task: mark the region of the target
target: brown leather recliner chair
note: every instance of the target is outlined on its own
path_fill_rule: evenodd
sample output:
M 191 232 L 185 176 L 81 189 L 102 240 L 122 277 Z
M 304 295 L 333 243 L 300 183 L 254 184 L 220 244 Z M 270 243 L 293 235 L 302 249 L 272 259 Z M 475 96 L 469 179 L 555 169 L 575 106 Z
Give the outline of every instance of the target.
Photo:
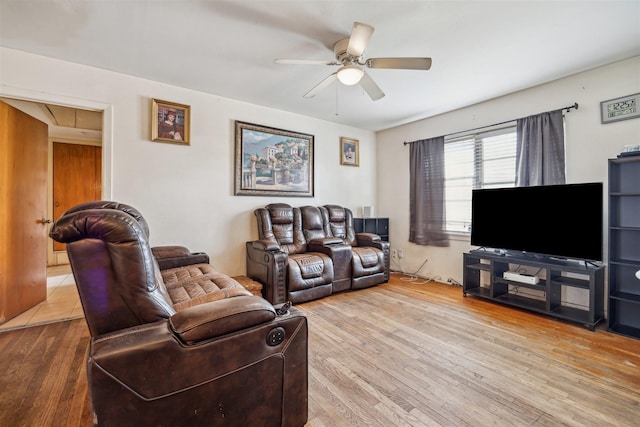
M 141 426 L 248 425 L 303 426 L 307 420 L 307 323 L 304 314 L 293 308 L 285 315 L 277 315 L 273 306 L 262 298 L 252 295 L 232 278 L 218 272 L 208 262 L 179 266 L 179 256 L 171 256 L 170 268 L 161 271 L 148 242 L 148 229 L 143 219 L 132 216 L 125 205 L 70 209 L 52 225 L 50 237 L 65 243 L 91 335 L 87 366 L 93 425 L 111 426 L 134 425 Z M 179 255 L 185 251 L 179 247 L 164 247 L 165 253 Z M 185 259 L 195 261 L 188 253 Z
M 247 275 L 263 284 L 263 296 L 273 304 L 289 301 L 299 303 L 325 297 L 332 293 L 334 269 L 330 256 L 320 252 L 310 252 L 302 230 L 301 210 L 284 203 L 276 203 L 255 210 L 258 227 L 259 240 L 246 242 L 247 260 Z
M 388 282 L 390 273 L 390 246 L 388 242 L 382 240 L 377 234 L 367 233 L 355 233 L 353 217 L 351 210 L 337 205 L 326 205 L 321 208 L 328 236 L 341 238 L 345 244 L 350 245 L 353 255 L 352 259 L 351 284 L 351 289 L 360 289 Z

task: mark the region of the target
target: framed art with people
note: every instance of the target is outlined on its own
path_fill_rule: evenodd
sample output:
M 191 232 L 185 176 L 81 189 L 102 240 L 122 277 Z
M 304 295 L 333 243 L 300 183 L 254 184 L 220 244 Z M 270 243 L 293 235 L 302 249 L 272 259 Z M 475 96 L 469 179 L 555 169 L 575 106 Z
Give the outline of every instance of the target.
M 152 99 L 152 141 L 165 142 L 184 145 L 190 145 L 190 106 L 156 99 Z
M 341 163 L 342 165 L 359 166 L 359 142 L 357 139 L 342 137 L 340 139 L 340 147 Z

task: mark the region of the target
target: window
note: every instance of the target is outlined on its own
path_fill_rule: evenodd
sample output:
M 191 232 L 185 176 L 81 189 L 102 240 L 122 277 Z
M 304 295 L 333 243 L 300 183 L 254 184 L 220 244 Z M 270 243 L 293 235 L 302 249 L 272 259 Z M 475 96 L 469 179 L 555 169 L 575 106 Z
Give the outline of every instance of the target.
M 471 224 L 471 207 L 472 189 L 504 187 L 514 187 L 516 178 L 516 127 L 514 122 L 508 126 L 469 135 L 446 137 L 444 151 L 445 161 L 445 231 L 452 233 L 469 233 Z

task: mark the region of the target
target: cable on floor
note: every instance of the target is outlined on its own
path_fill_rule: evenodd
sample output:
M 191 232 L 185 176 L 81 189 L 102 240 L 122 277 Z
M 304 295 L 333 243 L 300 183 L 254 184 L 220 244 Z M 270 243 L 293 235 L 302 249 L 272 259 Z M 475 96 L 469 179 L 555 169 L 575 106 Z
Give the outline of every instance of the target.
M 433 281 L 437 281 L 442 278 L 440 276 L 428 277 L 419 276 L 418 274 L 428 261 L 428 258 L 425 258 L 424 262 L 420 266 L 415 272 L 407 272 L 403 271 L 400 261 L 398 259 L 397 264 L 400 270 L 392 270 L 392 272 L 403 274 L 409 277 L 402 278 L 401 281 L 406 281 L 410 282 L 414 284 L 427 284 Z M 419 278 L 422 281 L 418 281 Z

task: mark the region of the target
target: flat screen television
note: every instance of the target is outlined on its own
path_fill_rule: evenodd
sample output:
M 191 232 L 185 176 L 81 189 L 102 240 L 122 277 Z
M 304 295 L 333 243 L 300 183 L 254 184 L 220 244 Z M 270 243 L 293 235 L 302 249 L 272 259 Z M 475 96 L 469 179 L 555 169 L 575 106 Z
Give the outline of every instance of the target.
M 524 252 L 532 255 L 594 261 L 602 261 L 603 243 L 603 183 L 583 183 L 573 184 L 472 190 L 472 205 L 471 245 L 488 248 Z

